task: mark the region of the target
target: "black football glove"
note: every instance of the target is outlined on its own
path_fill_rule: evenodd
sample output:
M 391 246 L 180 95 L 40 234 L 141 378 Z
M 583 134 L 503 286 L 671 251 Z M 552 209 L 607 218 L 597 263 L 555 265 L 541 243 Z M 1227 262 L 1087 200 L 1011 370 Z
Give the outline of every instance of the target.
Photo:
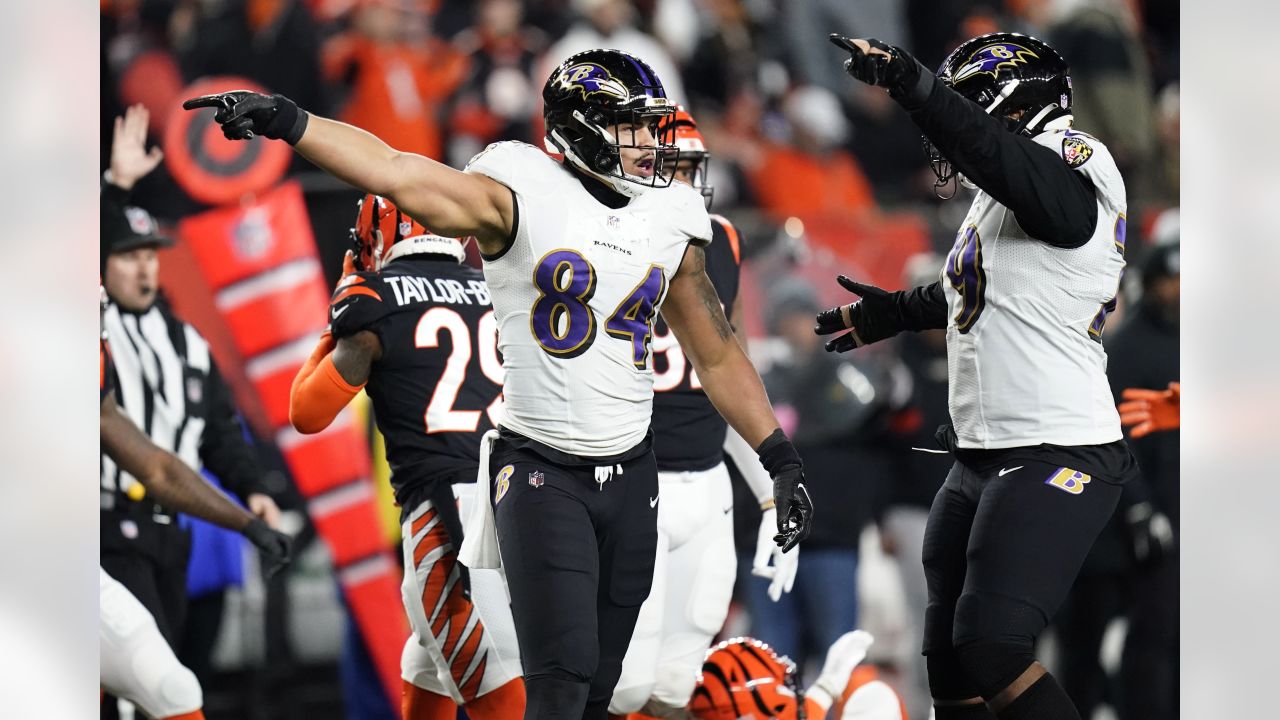
M 1147 502 L 1140 502 L 1125 510 L 1125 518 L 1134 559 L 1139 567 L 1149 567 L 1157 564 L 1171 553 L 1174 545 L 1174 533 L 1170 519 Z
M 267 577 L 271 577 L 291 561 L 291 539 L 288 535 L 272 529 L 260 518 L 255 517 L 242 531 L 243 535 L 251 541 L 259 550 L 262 556 L 262 565 Z
M 781 429 L 777 429 L 756 449 L 762 465 L 769 472 L 773 480 L 774 502 L 777 512 L 777 534 L 773 539 L 786 553 L 809 535 L 813 521 L 814 507 L 804 483 L 804 475 L 802 462 L 793 445 Z
M 284 140 L 290 144 L 296 144 L 305 131 L 309 116 L 291 100 L 279 94 L 269 95 L 242 90 L 201 96 L 184 101 L 183 108 L 187 110 L 209 107 L 216 108 L 214 119 L 221 127 L 225 137 L 231 140 L 247 140 L 257 136 Z
M 873 38 L 855 40 L 834 33 L 829 35 L 830 42 L 850 53 L 850 58 L 844 62 L 844 70 L 851 76 L 867 84 L 883 87 L 896 92 L 900 92 L 914 83 L 919 76 L 919 66 L 913 57 L 903 50 Z M 860 43 L 866 43 L 866 50 L 859 47 Z
M 842 275 L 836 279 L 845 289 L 860 296 L 860 300 L 854 303 L 826 310 L 816 316 L 815 334 L 825 335 L 850 330 L 825 344 L 826 351 L 843 352 L 895 336 L 901 329 L 895 319 L 897 312 L 895 293 L 870 285 L 858 283 Z

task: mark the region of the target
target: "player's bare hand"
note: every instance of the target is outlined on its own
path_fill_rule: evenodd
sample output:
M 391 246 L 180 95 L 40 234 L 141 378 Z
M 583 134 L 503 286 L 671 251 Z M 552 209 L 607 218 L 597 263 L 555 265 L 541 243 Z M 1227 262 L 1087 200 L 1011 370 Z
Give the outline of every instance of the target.
M 918 72 L 914 59 L 904 51 L 874 38 L 860 39 L 852 39 L 834 33 L 829 36 L 829 41 L 850 53 L 850 58 L 844 62 L 845 71 L 852 77 L 868 84 L 892 89 L 901 87 L 913 79 Z
M 136 182 L 154 170 L 163 159 L 164 153 L 158 146 L 147 150 L 146 144 L 149 121 L 149 112 L 143 104 L 134 104 L 127 109 L 123 117 L 115 117 L 110 164 L 111 183 L 127 190 L 132 189 Z
M 1130 437 L 1141 438 L 1153 432 L 1170 430 L 1180 428 L 1180 382 L 1171 382 L 1166 390 L 1155 390 L 1131 388 L 1122 391 L 1122 401 L 1118 407 L 1122 425 L 1130 429 Z
M 299 108 L 294 102 L 279 94 L 270 95 L 244 90 L 238 90 L 201 96 L 184 101 L 183 108 L 188 111 L 204 108 L 215 108 L 214 121 L 221 126 L 224 136 L 232 140 L 249 140 L 256 136 L 284 140 L 294 145 L 301 137 L 307 124 L 307 113 Z
M 248 508 L 253 515 L 263 520 L 271 529 L 279 529 L 281 512 L 274 500 L 268 495 L 261 493 L 253 493 L 246 498 Z

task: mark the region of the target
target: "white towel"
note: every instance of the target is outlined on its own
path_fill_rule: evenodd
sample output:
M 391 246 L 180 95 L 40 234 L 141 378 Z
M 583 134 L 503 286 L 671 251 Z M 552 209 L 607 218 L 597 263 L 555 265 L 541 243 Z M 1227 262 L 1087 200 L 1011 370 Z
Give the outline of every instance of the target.
M 496 525 L 493 512 L 492 479 L 489 475 L 489 465 L 492 446 L 499 436 L 497 429 L 486 432 L 481 441 L 475 501 L 464 528 L 464 539 L 459 554 L 459 561 L 470 569 L 499 569 L 501 564 Z

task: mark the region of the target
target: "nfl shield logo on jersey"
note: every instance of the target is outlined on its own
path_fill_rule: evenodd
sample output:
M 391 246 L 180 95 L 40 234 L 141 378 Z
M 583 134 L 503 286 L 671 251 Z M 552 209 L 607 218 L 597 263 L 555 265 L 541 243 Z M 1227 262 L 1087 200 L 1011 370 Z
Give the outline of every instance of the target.
M 543 486 L 545 479 L 544 473 L 540 471 L 534 471 L 529 473 L 528 478 L 528 484 L 533 487 L 536 488 Z

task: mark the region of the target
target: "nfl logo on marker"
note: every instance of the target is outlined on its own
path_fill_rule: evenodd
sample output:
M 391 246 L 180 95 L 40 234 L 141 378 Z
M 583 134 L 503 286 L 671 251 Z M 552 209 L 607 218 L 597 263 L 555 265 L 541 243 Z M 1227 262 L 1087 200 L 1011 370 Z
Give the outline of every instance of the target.
M 539 488 L 544 484 L 545 478 L 544 473 L 540 471 L 534 471 L 529 473 L 528 480 L 529 485 L 535 488 Z
M 613 229 L 617 229 L 620 224 L 620 219 L 618 216 L 610 215 L 607 220 L 607 224 L 609 228 Z

